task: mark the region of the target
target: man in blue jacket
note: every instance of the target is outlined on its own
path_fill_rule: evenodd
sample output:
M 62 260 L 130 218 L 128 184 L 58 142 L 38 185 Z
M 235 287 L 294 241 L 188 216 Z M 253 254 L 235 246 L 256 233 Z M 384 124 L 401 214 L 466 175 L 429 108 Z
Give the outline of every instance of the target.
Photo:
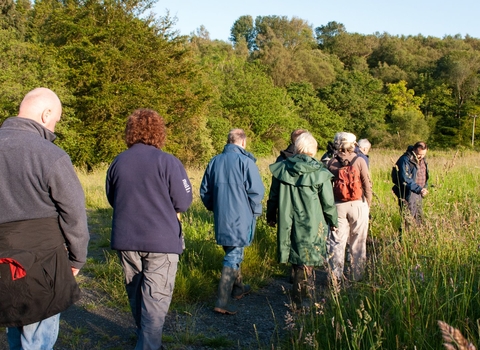
M 428 167 L 425 157 L 428 148 L 425 142 L 419 141 L 414 145 L 408 147 L 406 151 L 397 161 L 392 173 L 392 181 L 394 182 L 393 191 L 397 197 L 401 212 L 404 214 L 407 207 L 409 212 L 417 224 L 421 223 L 423 213 L 422 206 L 423 199 L 428 193 L 427 189 L 429 176 Z
M 200 196 L 206 208 L 214 213 L 215 237 L 218 245 L 222 245 L 225 252 L 221 277 L 218 290 L 218 297 L 213 311 L 224 314 L 236 314 L 236 309 L 228 303 L 231 296 L 236 299 L 240 299 L 250 291 L 250 287 L 242 282 L 240 267 L 244 254 L 244 247 L 249 246 L 253 239 L 257 217 L 263 212 L 261 203 L 264 195 L 264 186 L 253 155 L 245 150 L 247 142 L 245 132 L 241 129 L 234 129 L 229 132 L 227 143 L 222 153 L 214 157 L 209 163 L 203 177 L 200 189 Z

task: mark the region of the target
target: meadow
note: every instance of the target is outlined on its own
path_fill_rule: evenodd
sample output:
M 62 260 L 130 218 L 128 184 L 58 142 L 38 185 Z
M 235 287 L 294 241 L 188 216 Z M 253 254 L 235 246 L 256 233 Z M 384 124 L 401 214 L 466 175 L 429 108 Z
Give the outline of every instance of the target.
M 437 321 L 442 321 L 456 328 L 473 344 L 477 344 L 480 337 L 480 199 L 480 154 L 468 151 L 448 152 L 430 150 L 427 155 L 431 175 L 429 193 L 424 202 L 425 222 L 423 226 L 413 227 L 398 240 L 398 230 L 401 221 L 396 200 L 391 191 L 390 171 L 395 160 L 401 155 L 402 151 L 371 149 L 370 161 L 374 196 L 371 212 L 367 273 L 363 281 L 348 285 L 337 293 L 330 289 L 318 293 L 308 312 L 292 314 L 288 323 L 288 337 L 281 340 L 284 348 L 297 349 L 441 349 L 444 341 Z M 181 258 L 177 275 L 172 309 L 203 302 L 215 296 L 224 251 L 215 242 L 213 234 L 213 216 L 203 206 L 197 194 L 204 168 L 188 168 L 188 173 L 194 188 L 194 201 L 191 207 L 182 217 L 186 248 Z M 106 165 L 89 172 L 77 171 L 85 191 L 93 246 L 85 270 L 96 277 L 89 283 L 109 294 L 110 305 L 128 311 L 127 298 L 124 291 L 122 272 L 115 253 L 109 249 L 111 211 L 104 194 Z M 290 267 L 276 263 L 276 232 L 261 217 L 258 221 L 254 244 L 247 248 L 242 270 L 254 290 L 267 284 L 274 278 L 285 275 Z M 270 183 L 268 165 L 276 159 L 273 155 L 257 161 L 266 188 L 265 205 Z

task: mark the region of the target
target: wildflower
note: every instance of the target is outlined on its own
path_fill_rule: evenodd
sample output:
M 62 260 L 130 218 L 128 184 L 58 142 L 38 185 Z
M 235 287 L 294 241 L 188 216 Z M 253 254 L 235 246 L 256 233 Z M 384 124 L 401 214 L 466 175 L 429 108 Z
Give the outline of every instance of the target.
M 293 316 L 290 312 L 287 311 L 285 317 L 285 321 L 286 327 L 285 325 L 284 329 L 291 331 L 295 329 L 295 320 Z
M 308 333 L 306 334 L 304 344 L 305 344 L 313 348 L 316 346 L 315 336 L 315 332 L 311 333 Z

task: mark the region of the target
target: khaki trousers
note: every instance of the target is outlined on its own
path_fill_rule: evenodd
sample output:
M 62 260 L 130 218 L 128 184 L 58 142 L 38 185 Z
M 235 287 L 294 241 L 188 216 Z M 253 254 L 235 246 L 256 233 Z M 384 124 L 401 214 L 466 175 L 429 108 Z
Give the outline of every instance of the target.
M 328 244 L 329 251 L 328 258 L 331 271 L 338 281 L 342 280 L 343 276 L 345 257 L 345 249 L 348 242 L 350 248 L 352 273 L 351 278 L 356 281 L 360 280 L 363 276 L 366 262 L 366 241 L 368 232 L 369 218 L 369 208 L 367 203 L 361 200 L 341 203 L 336 203 L 338 215 L 338 231 L 329 233 Z

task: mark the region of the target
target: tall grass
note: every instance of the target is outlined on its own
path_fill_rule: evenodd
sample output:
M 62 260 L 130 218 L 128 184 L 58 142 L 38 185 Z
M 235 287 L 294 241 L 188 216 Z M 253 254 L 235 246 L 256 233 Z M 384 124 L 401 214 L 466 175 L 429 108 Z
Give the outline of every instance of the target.
M 371 171 L 375 194 L 371 211 L 367 274 L 362 282 L 355 283 L 337 293 L 331 289 L 317 293 L 315 302 L 307 312 L 286 314 L 286 326 L 290 331 L 285 347 L 296 349 L 439 349 L 442 345 L 442 334 L 436 323 L 439 319 L 457 328 L 474 343 L 479 339 L 480 309 L 479 287 L 480 229 L 480 157 L 478 153 L 429 151 L 427 155 L 431 176 L 429 194 L 424 201 L 425 223 L 422 227 L 413 227 L 398 240 L 400 216 L 396 200 L 391 191 L 390 169 L 402 151 L 375 150 L 371 152 Z M 204 169 L 187 169 L 193 185 L 195 198 L 191 207 L 182 217 L 186 248 L 181 257 L 173 300 L 178 304 L 210 300 L 214 294 L 220 274 L 223 251 L 214 241 L 212 214 L 204 209 L 197 193 Z M 97 239 L 93 250 L 104 249 L 107 255 L 99 254 L 87 263 L 87 270 L 97 275 L 96 281 L 111 295 L 117 295 L 119 305 L 126 304 L 126 296 L 120 292 L 108 291 L 108 287 L 121 288 L 122 273 L 119 265 L 108 248 L 111 212 L 104 194 L 105 169 L 98 169 L 91 173 L 78 172 L 86 193 L 91 229 Z M 276 263 L 276 232 L 266 224 L 263 216 L 258 221 L 254 243 L 246 251 L 243 273 L 254 287 L 261 286 L 277 275 L 285 273 L 286 267 Z M 271 157 L 257 161 L 266 189 L 266 200 L 270 183 L 268 165 L 275 160 Z M 109 273 L 102 273 L 107 264 Z

